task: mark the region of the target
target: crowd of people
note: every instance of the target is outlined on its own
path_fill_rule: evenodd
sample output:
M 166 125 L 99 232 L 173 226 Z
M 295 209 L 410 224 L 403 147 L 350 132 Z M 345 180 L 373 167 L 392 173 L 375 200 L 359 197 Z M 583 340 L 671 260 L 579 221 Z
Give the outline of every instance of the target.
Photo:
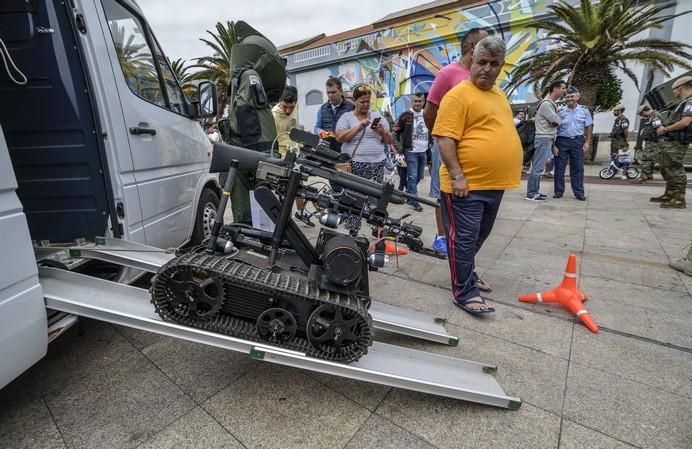
M 593 120 L 588 109 L 578 103 L 580 94 L 575 87 L 567 87 L 564 81 L 556 81 L 549 86 L 545 97 L 538 104 L 532 121 L 530 149 L 524 146 L 525 168 L 529 167 L 526 199 L 530 201 L 545 202 L 549 196 L 539 192 L 541 176 L 551 169 L 545 165 L 551 158 L 555 158 L 553 198 L 561 198 L 565 193 L 564 177 L 566 165 L 570 166 L 570 182 L 575 198 L 582 201 L 586 200 L 584 189 L 584 157 L 589 153 L 593 127 Z M 661 175 L 666 182 L 666 189 L 663 195 L 651 198 L 652 202 L 660 203 L 661 208 L 686 209 L 685 193 L 687 181 L 683 164 L 684 155 L 692 138 L 689 136 L 690 118 L 692 107 L 691 93 L 692 77 L 683 76 L 673 84 L 673 95 L 682 100 L 664 123 L 661 114 L 648 105 L 639 106 L 637 113 L 641 117 L 640 132 L 642 146 L 637 149 L 636 158 L 642 174 L 632 182 L 640 185 L 652 179 L 655 165 L 660 167 Z M 623 179 L 627 179 L 626 172 L 634 161 L 629 141 L 630 120 L 625 116 L 625 107 L 621 103 L 613 108 L 614 121 L 610 135 L 610 154 Z M 528 129 L 525 111 L 519 111 L 515 116 L 515 124 L 521 136 Z M 562 98 L 566 106 L 558 108 L 557 103 Z
M 472 314 L 485 314 L 493 311 L 480 294 L 492 290 L 475 272 L 475 257 L 492 230 L 505 190 L 518 188 L 523 166 L 527 171 L 526 201 L 547 202 L 549 197 L 540 191 L 542 175 L 553 171 L 553 199 L 561 199 L 566 192 L 565 173 L 568 164 L 571 191 L 578 202 L 587 200 L 584 185 L 584 160 L 591 150 L 593 119 L 589 109 L 581 104 L 579 90 L 560 80 L 551 83 L 530 119 L 525 109 L 513 114 L 508 98 L 495 84 L 505 62 L 505 42 L 477 27 L 468 31 L 461 40 L 462 58 L 440 70 L 427 93 L 415 93 L 410 96 L 410 108 L 395 119 L 390 114 L 377 112 L 372 103 L 373 91 L 367 84 L 357 84 L 345 93 L 340 79 L 331 76 L 325 83 L 327 101 L 318 108 L 314 132 L 329 142 L 334 150 L 351 156 L 350 162 L 338 168 L 382 184 L 391 158 L 395 160 L 399 178 L 398 189 L 420 196 L 418 187 L 429 165 L 430 196 L 439 200 L 440 206 L 436 211 L 436 235 L 432 243 L 433 249 L 448 258 L 455 305 Z M 636 184 L 652 180 L 655 163 L 659 165 L 667 186 L 664 194 L 650 199 L 665 208 L 685 208 L 686 177 L 682 163 L 689 140 L 692 117 L 692 77 L 682 77 L 673 87 L 674 94 L 683 101 L 666 122 L 651 106 L 643 105 L 637 111 L 642 120 L 640 131 L 644 146 L 637 153 L 642 173 Z M 287 86 L 280 101 L 272 110 L 277 128 L 278 152 L 282 156 L 299 146 L 287 136 L 291 128 L 299 127 L 296 108 L 298 95 L 295 87 Z M 630 157 L 629 142 L 630 123 L 621 104 L 613 108 L 614 122 L 610 136 L 611 154 L 618 158 Z M 295 218 L 308 226 L 314 226 L 302 202 L 297 200 Z M 355 234 L 361 227 L 359 216 L 345 219 L 345 228 Z M 209 140 L 219 141 L 218 129 L 208 127 Z M 424 209 L 418 202 L 410 200 L 409 204 L 416 212 Z M 330 186 L 333 194 L 339 194 L 344 188 L 334 183 Z M 681 271 L 691 268 L 683 264 Z

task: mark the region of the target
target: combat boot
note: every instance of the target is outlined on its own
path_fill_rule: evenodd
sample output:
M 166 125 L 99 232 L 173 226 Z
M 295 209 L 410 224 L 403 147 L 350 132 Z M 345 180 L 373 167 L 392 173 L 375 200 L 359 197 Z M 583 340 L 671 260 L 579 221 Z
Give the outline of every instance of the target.
M 685 193 L 683 192 L 676 192 L 672 194 L 670 201 L 664 202 L 659 205 L 662 208 L 673 208 L 682 209 L 686 208 Z
M 692 246 L 688 252 L 688 256 L 677 261 L 669 263 L 669 266 L 674 269 L 682 272 L 688 276 L 692 276 Z
M 671 200 L 672 196 L 672 192 L 670 192 L 666 187 L 666 189 L 663 195 L 656 197 L 651 197 L 649 200 L 650 202 L 661 203 L 667 202 Z

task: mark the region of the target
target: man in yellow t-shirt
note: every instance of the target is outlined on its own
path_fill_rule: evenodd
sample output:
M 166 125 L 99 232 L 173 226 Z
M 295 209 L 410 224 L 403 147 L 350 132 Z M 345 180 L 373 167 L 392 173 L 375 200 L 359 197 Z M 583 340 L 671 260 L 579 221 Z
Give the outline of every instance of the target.
M 298 125 L 297 120 L 297 105 L 298 93 L 296 87 L 289 85 L 285 87 L 279 102 L 271 109 L 273 114 L 277 131 L 278 149 L 281 158 L 285 158 L 286 154 L 290 150 L 298 151 L 299 145 L 290 139 L 289 134 L 292 128 L 296 128 L 303 129 L 302 125 Z M 310 215 L 305 210 L 305 202 L 303 198 L 295 198 L 296 211 L 294 217 L 302 222 L 307 226 L 313 227 L 316 225 L 310 220 Z
M 470 78 L 451 89 L 442 99 L 432 135 L 438 138 L 443 164 L 440 169 L 441 191 L 441 207 L 446 234 L 455 305 L 472 314 L 481 314 L 493 312 L 494 308 L 488 306 L 480 295 L 474 259 L 476 254 L 491 231 L 505 190 L 519 187 L 522 164 L 522 146 L 514 125 L 512 112 L 507 99 L 495 82 L 504 64 L 505 44 L 499 37 L 490 36 L 479 41 L 474 48 Z M 489 291 L 489 285 L 483 285 L 484 290 Z
M 279 101 L 272 109 L 272 113 L 274 118 L 277 131 L 278 149 L 281 158 L 284 158 L 289 148 L 298 148 L 298 144 L 292 141 L 288 134 L 292 128 L 297 128 L 297 89 L 292 86 L 286 86 L 282 95 Z

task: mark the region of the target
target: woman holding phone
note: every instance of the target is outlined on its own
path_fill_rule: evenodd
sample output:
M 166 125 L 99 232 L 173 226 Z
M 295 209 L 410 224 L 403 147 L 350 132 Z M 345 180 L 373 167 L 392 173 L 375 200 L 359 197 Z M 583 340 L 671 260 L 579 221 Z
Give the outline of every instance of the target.
M 337 141 L 343 144 L 341 151 L 351 156 L 351 172 L 358 176 L 381 183 L 383 182 L 385 157 L 384 146 L 392 143 L 392 137 L 389 131 L 389 124 L 379 112 L 370 110 L 371 100 L 371 90 L 367 85 L 359 84 L 353 90 L 354 110 L 343 114 L 337 123 L 335 131 Z M 346 228 L 350 230 L 357 230 L 360 226 L 360 221 L 358 217 L 350 217 L 346 222 Z

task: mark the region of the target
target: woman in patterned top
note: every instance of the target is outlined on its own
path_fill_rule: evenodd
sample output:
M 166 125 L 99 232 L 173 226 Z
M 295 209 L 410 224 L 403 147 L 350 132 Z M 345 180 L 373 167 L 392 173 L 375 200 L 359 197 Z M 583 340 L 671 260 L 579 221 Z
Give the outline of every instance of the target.
M 337 124 L 335 130 L 337 141 L 343 144 L 341 151 L 351 156 L 351 171 L 356 175 L 382 184 L 384 176 L 384 164 L 385 160 L 384 145 L 392 143 L 392 137 L 389 131 L 389 124 L 379 112 L 370 110 L 371 90 L 368 86 L 362 84 L 356 86 L 353 90 L 354 110 L 342 115 Z M 346 228 L 352 231 L 357 231 L 360 226 L 360 218 L 351 216 L 346 222 Z M 374 203 L 372 197 L 369 202 Z

